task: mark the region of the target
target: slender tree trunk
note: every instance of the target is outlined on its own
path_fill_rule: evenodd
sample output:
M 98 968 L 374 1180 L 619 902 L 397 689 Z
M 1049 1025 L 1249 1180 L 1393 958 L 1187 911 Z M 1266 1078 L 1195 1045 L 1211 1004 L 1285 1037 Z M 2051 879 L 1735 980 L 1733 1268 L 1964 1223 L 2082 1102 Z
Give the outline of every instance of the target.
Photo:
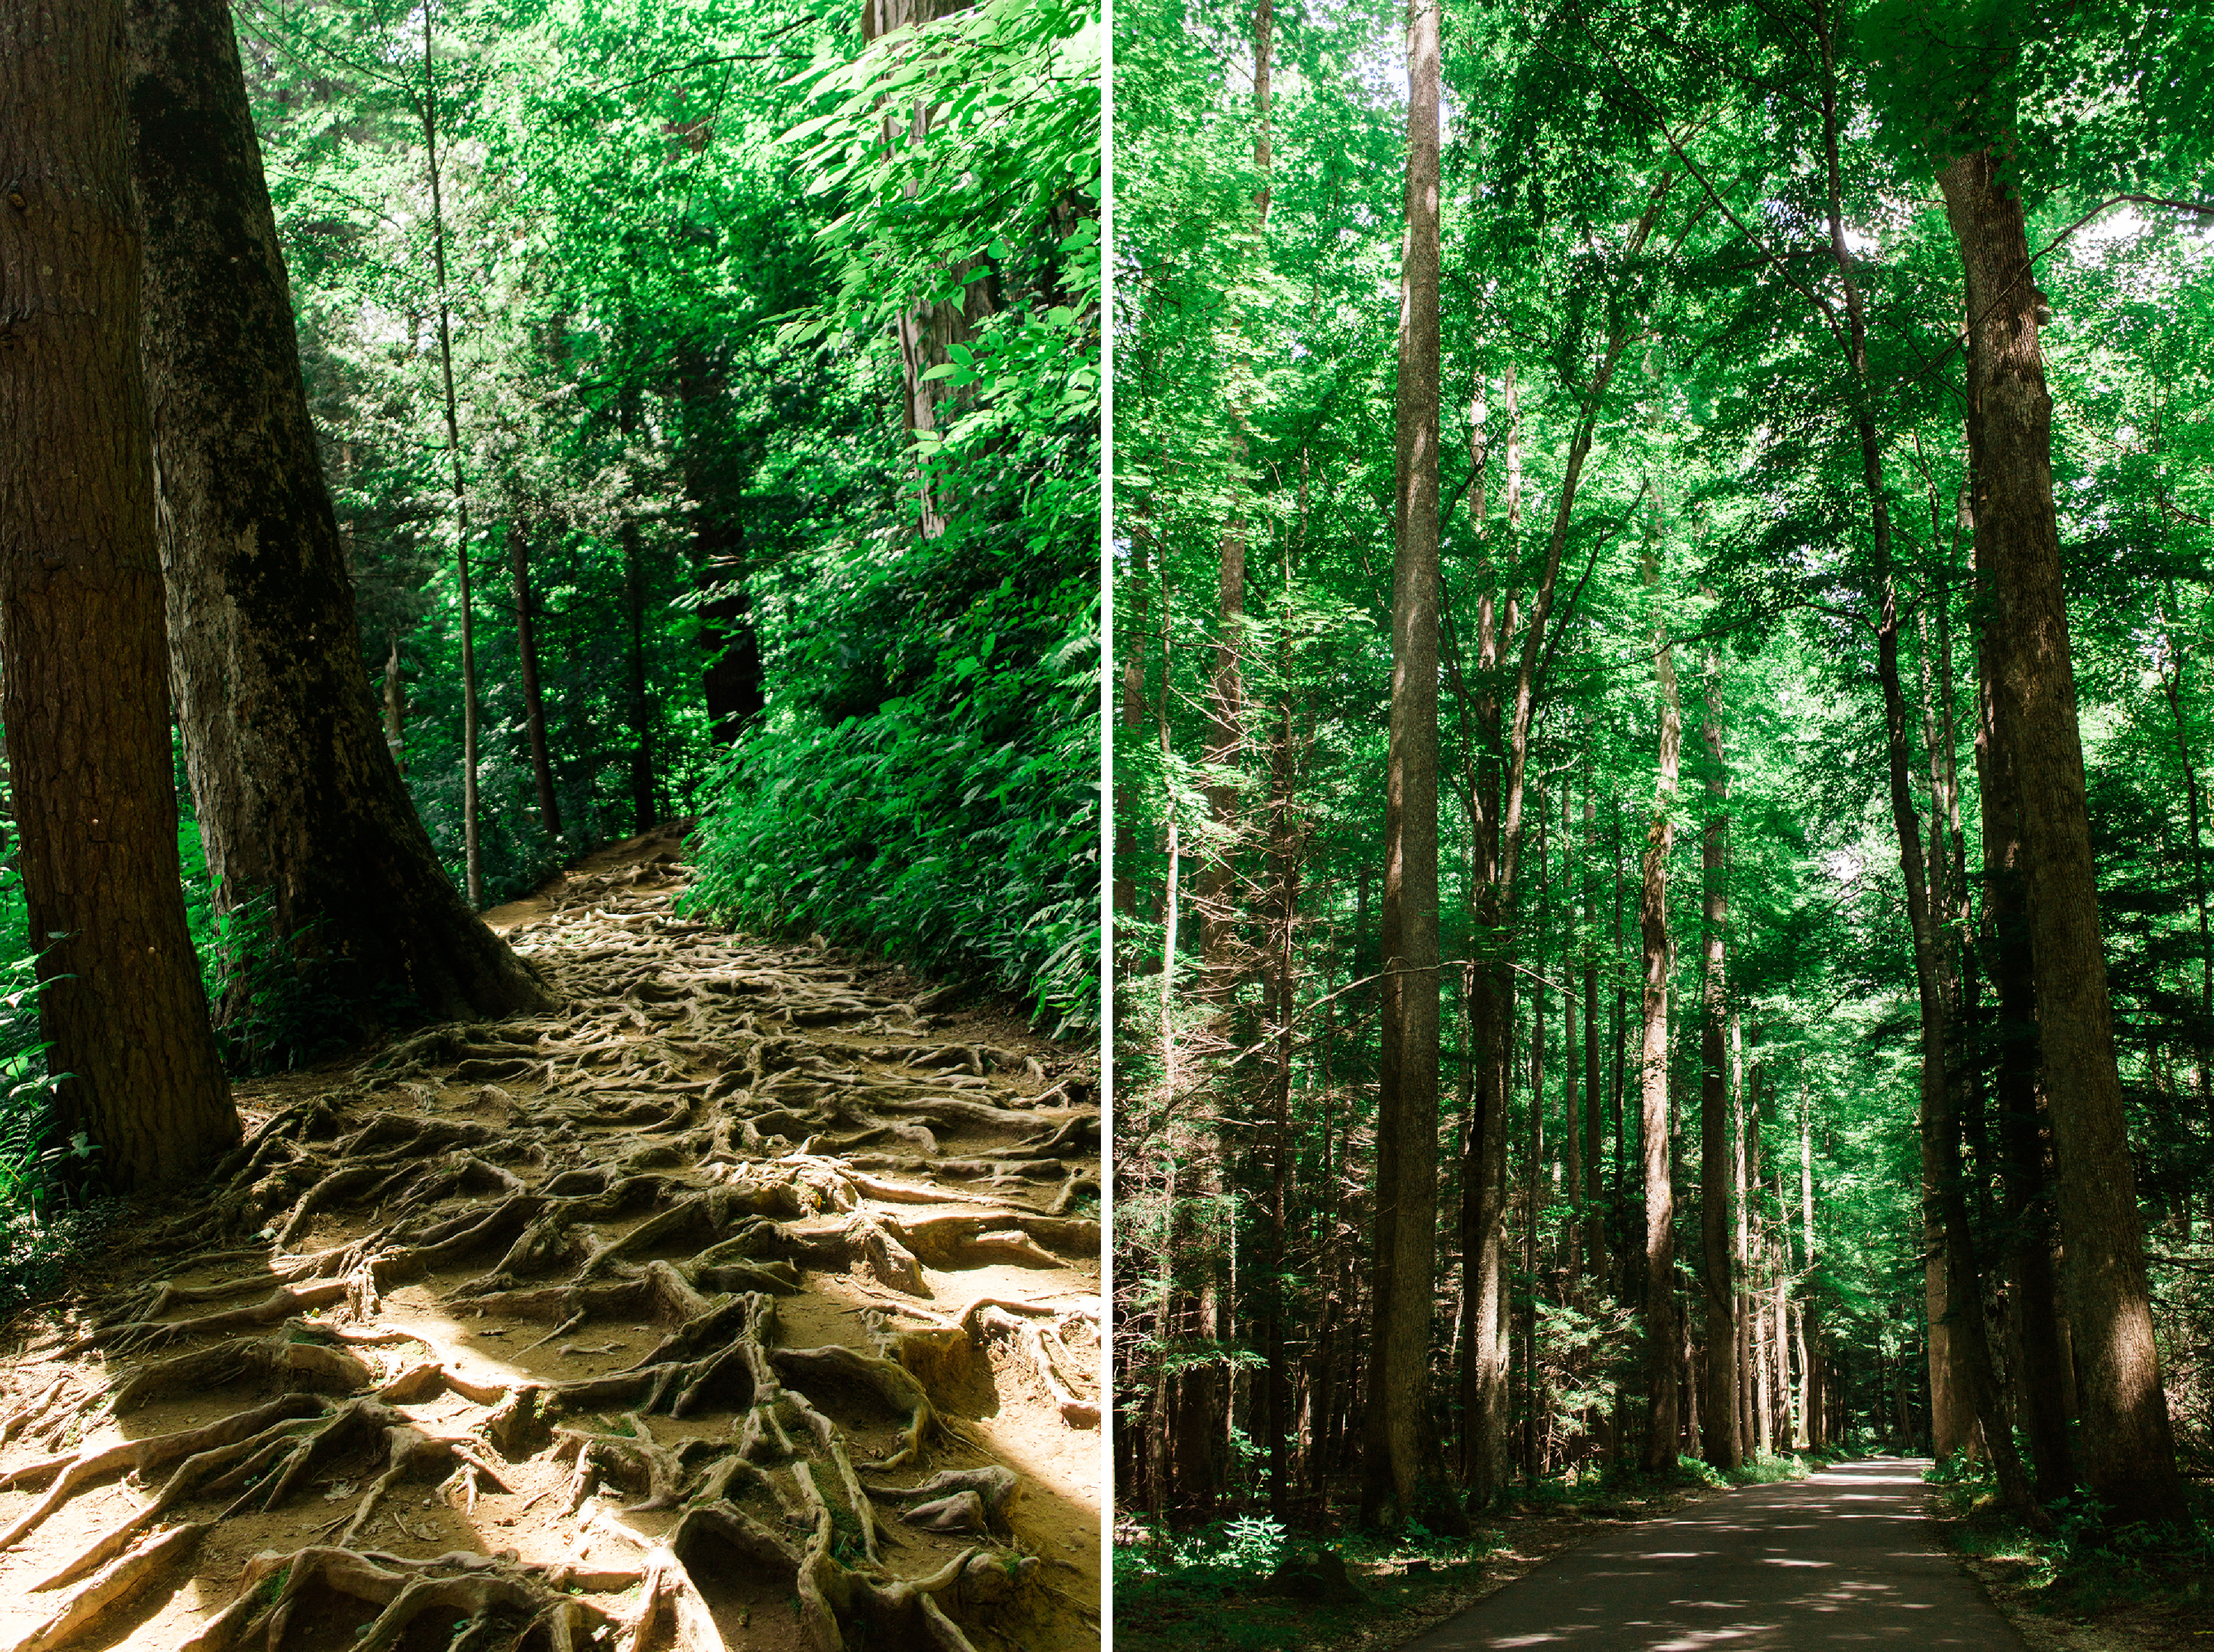
M 1642 1465 L 1650 1473 L 1673 1466 L 1679 1429 L 1677 1364 L 1679 1334 L 1674 1318 L 1673 1192 L 1668 1077 L 1668 999 L 1670 948 L 1667 930 L 1668 860 L 1673 845 L 1673 812 L 1680 764 L 1682 724 L 1672 646 L 1668 641 L 1660 586 L 1664 520 L 1655 499 L 1646 554 L 1646 580 L 1654 604 L 1654 657 L 1659 707 L 1659 744 L 1655 789 L 1644 855 L 1640 905 L 1643 984 L 1639 1077 L 1644 1220 L 1644 1332 L 1647 1361 L 1648 1423 Z
M 955 388 L 929 374 L 952 361 L 951 348 L 972 340 L 982 322 L 999 307 L 993 278 L 966 279 L 977 268 L 975 260 L 963 260 L 947 268 L 939 290 L 950 296 L 941 299 L 918 295 L 912 309 L 902 311 L 895 325 L 902 364 L 902 422 L 911 436 L 933 431 L 945 415 L 975 397 L 975 387 Z M 920 25 L 967 9 L 974 0 L 860 0 L 862 41 L 869 45 L 895 29 Z M 916 479 L 919 538 L 930 541 L 943 534 L 950 505 L 932 474 L 919 469 Z M 902 141 L 899 128 L 907 128 L 904 141 L 920 148 L 930 129 L 934 111 L 920 102 L 901 114 L 887 113 L 883 130 L 887 146 Z
M 389 634 L 383 687 L 383 731 L 387 746 L 396 772 L 405 774 L 404 743 L 405 700 L 398 630 Z
M 1732 1239 L 1732 1196 L 1741 1179 L 1736 1135 L 1731 1125 L 1725 1044 L 1728 1006 L 1725 969 L 1727 897 L 1724 856 L 1728 829 L 1728 781 L 1724 750 L 1719 656 L 1709 654 L 1703 731 L 1713 768 L 1707 781 L 1709 811 L 1703 841 L 1703 918 L 1702 986 L 1701 1196 L 1706 1336 L 1703 1454 L 1708 1464 L 1728 1472 L 1740 1466 L 1743 1455 L 1739 1394 L 1740 1349 L 1736 1319 L 1737 1288 Z
M 1570 789 L 1565 782 L 1561 786 L 1563 874 L 1564 940 L 1562 952 L 1563 983 L 1561 994 L 1563 1021 L 1563 1070 L 1564 1196 L 1569 1213 L 1562 1233 L 1567 1300 L 1575 1301 L 1581 1296 L 1581 1219 L 1584 1214 L 1584 1181 L 1582 1112 L 1578 1096 L 1579 1062 L 1578 996 L 1575 978 L 1575 887 L 1569 884 L 1573 821 Z
M 2193 1042 L 2198 1069 L 2199 1099 L 2202 1111 L 2214 1106 L 2214 932 L 2210 931 L 2209 902 L 2203 842 L 2201 793 L 2183 706 L 2181 688 L 2184 658 L 2181 646 L 2175 639 L 2172 618 L 2166 631 L 2166 660 L 2162 679 L 2175 731 L 2185 786 L 2193 894 L 2200 951 L 2199 1028 Z M 2168 594 L 2169 609 L 2175 608 L 2172 583 Z M 2188 1240 L 2188 1219 L 2186 1215 L 2185 1239 Z
M 466 892 L 472 910 L 483 909 L 479 795 L 479 754 L 480 713 L 474 653 L 474 633 L 468 502 L 461 451 L 453 365 L 442 187 L 437 144 L 437 104 L 433 50 L 432 9 L 427 0 L 422 9 L 424 88 L 420 107 L 431 197 L 434 265 L 444 416 L 456 517 L 463 723 L 463 816 Z
M 1601 1162 L 1605 1132 L 1599 1034 L 1598 976 L 1595 951 L 1597 927 L 1596 882 L 1591 866 L 1596 848 L 1594 804 L 1587 788 L 1584 803 L 1583 938 L 1582 993 L 1584 1016 L 1584 1198 L 1587 1218 L 1585 1248 L 1595 1290 L 1603 1293 L 1609 1288 L 1611 1271 L 1607 1252 Z
M 645 584 L 639 530 L 635 522 L 626 518 L 620 529 L 622 560 L 627 694 L 631 736 L 630 782 L 633 831 L 645 833 L 659 817 L 656 796 L 656 762 L 653 710 L 648 691 L 645 638 Z
M 2138 1208 L 2112 1028 L 2051 475 L 2051 400 L 2046 388 L 2038 327 L 2045 301 L 2032 280 L 2021 202 L 1998 182 L 1997 159 L 1983 151 L 1962 156 L 1940 176 L 1966 271 L 1969 325 L 1969 426 L 1979 560 L 1990 567 L 1995 609 L 1990 626 L 1997 737 L 2014 768 L 2044 1074 L 2052 1123 L 2068 1308 L 2080 1363 L 2084 1478 L 2119 1520 L 2181 1519 L 2184 1508 L 2153 1325 Z
M 529 552 L 527 530 L 519 518 L 508 525 L 507 535 L 517 629 L 517 640 L 526 728 L 541 818 L 547 836 L 559 839 L 562 829 L 548 751 L 535 634 L 535 597 L 529 580 Z
M 1147 524 L 1141 518 L 1132 526 L 1129 586 L 1132 607 L 1132 635 L 1121 650 L 1120 725 L 1134 742 L 1146 722 L 1145 667 L 1150 573 L 1147 566 L 1150 535 Z M 1136 807 L 1127 784 L 1118 777 L 1116 782 L 1116 831 L 1113 890 L 1113 911 L 1118 924 L 1135 921 L 1138 909 L 1135 866 L 1137 858 Z
M 63 1075 L 54 1097 L 57 1145 L 82 1135 L 99 1150 L 89 1173 L 121 1191 L 187 1178 L 237 1139 L 240 1127 L 214 1043 L 180 892 L 146 388 L 139 358 L 140 268 L 125 155 L 124 17 L 112 0 L 0 10 L 0 174 L 8 193 L 0 217 L 0 287 L 9 315 L 0 364 L 0 702 L 30 935 L 46 939 L 36 964 L 48 1071 Z

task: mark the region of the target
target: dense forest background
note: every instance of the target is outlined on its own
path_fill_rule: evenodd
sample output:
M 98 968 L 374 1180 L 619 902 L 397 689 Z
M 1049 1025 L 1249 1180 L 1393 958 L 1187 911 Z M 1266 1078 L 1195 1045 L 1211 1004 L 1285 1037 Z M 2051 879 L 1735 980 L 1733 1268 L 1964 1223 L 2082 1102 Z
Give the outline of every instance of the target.
M 671 817 L 700 817 L 695 906 L 755 929 L 846 940 L 999 987 L 1062 1031 L 1095 1021 L 1098 153 L 1097 18 L 1054 0 L 906 11 L 846 7 L 261 5 L 233 14 L 297 324 L 302 371 L 358 615 L 359 665 L 437 858 L 475 909 L 509 900 L 577 854 Z M 364 1006 L 335 995 L 250 890 L 220 901 L 206 871 L 181 743 L 175 760 L 184 901 L 227 1055 L 235 1071 L 315 1061 L 362 1034 Z M 21 884 L 6 880 L 13 1166 L 36 1179 L 41 1037 Z
M 1136 1544 L 1122 1576 L 1141 1583 L 1208 1554 L 1267 1564 L 1285 1530 L 1395 1520 L 1446 1533 L 1501 1499 L 1628 1472 L 1754 1472 L 1795 1448 L 1917 1447 L 1999 1464 L 2009 1508 L 2173 1515 L 2173 1472 L 2214 1470 L 2205 1287 L 2214 1253 L 2214 973 L 2205 836 L 2214 510 L 2214 251 L 2205 183 L 2205 8 L 1472 3 L 1435 9 L 1134 2 L 1118 9 L 1116 958 L 1118 1502 L 1146 1530 L 1218 1536 Z M 2017 835 L 2043 782 L 2010 792 L 1991 711 L 2009 638 L 1992 559 L 2003 523 L 1971 470 L 1970 329 L 1999 315 L 2041 360 L 2122 1123 L 2113 1256 L 2144 1243 L 2168 1435 L 2143 1458 L 2134 1509 L 2088 1384 L 2114 1378 L 2070 1332 L 2087 1299 L 2055 1284 L 2095 1230 L 2056 1226 L 2054 1135 L 2076 1098 L 2039 1043 Z M 2025 212 L 2031 263 L 1967 304 L 1956 187 Z M 1425 658 L 1404 602 L 1411 464 L 1428 457 L 1438 554 Z M 1404 709 L 1434 689 L 1434 766 L 1397 762 Z M 1390 1031 L 1428 998 L 1438 1041 L 1418 1068 Z M 1436 353 L 1420 356 L 1422 245 L 1433 234 Z M 1422 898 L 1411 817 L 1429 808 L 1436 880 Z M 1418 171 L 1429 110 L 1443 150 Z

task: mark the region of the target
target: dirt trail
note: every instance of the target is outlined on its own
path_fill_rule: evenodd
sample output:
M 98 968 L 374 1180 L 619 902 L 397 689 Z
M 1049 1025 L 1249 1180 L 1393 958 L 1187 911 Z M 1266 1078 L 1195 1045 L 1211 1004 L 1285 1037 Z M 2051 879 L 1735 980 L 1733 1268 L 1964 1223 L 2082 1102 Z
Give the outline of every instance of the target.
M 320 1652 L 889 1648 L 1075 1652 L 1098 1645 L 1098 1120 L 1093 1061 L 991 1015 L 945 1015 L 912 979 L 822 947 L 765 945 L 675 916 L 677 839 L 669 833 L 602 851 L 527 901 L 488 915 L 554 988 L 558 1013 L 427 1030 L 339 1068 L 240 1086 L 248 1139 L 182 1214 L 116 1233 L 101 1284 L 15 1325 L 0 1401 L 0 1648 Z

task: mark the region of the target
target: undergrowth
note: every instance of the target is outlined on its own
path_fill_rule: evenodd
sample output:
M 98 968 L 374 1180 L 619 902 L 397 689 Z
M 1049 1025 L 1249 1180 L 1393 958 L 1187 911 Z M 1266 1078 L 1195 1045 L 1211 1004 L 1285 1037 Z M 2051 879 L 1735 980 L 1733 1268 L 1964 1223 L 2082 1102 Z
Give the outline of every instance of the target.
M 2117 1607 L 2158 1603 L 2194 1606 L 2214 1603 L 2214 1487 L 2195 1483 L 2187 1486 L 2188 1514 L 2180 1523 L 2115 1525 L 2106 1505 L 2087 1491 L 2054 1499 L 2047 1506 L 2052 1530 L 2037 1532 L 2001 1511 L 1995 1476 L 1988 1463 L 1958 1452 L 1924 1473 L 1942 1510 L 1956 1522 L 1947 1533 L 1951 1545 L 1965 1555 L 2023 1566 L 2026 1603 L 2034 1610 L 2086 1619 Z M 2027 1459 L 2027 1441 L 2017 1447 Z
M 774 708 L 725 759 L 693 848 L 696 874 L 683 906 L 773 936 L 820 934 L 956 976 L 983 980 L 1024 1000 L 1055 1037 L 1096 1026 L 1098 862 L 1096 603 L 1073 621 L 1031 593 L 1012 583 L 982 597 L 945 633 L 941 652 L 897 694 L 834 719 L 821 707 L 786 703 Z
M 35 958 L 28 949 L 21 886 L 11 870 L 0 872 L 0 1320 L 58 1284 L 64 1264 L 106 1223 L 107 1207 L 69 1202 L 63 1189 L 72 1161 L 95 1158 L 98 1147 L 81 1137 L 54 1141 L 51 1104 L 58 1077 L 49 1073 L 38 1016 Z
M 1415 1610 L 1441 1589 L 1474 1582 L 1485 1559 L 1512 1549 L 1509 1535 L 1495 1522 L 1517 1519 L 1633 1518 L 1660 1512 L 1685 1490 L 1802 1479 L 1815 1470 L 1866 1453 L 1856 1445 L 1755 1458 L 1728 1476 L 1689 1456 L 1661 1476 L 1598 1465 L 1515 1485 L 1467 1538 L 1453 1538 L 1413 1520 L 1393 1533 L 1334 1525 L 1325 1519 L 1299 1528 L 1249 1513 L 1181 1532 L 1143 1516 L 1126 1516 L 1117 1525 L 1112 1557 L 1119 1639 L 1135 1648 L 1188 1644 L 1257 1649 L 1316 1645 L 1395 1612 Z M 1342 1559 L 1364 1598 L 1332 1602 L 1285 1594 L 1276 1585 L 1280 1569 L 1309 1569 L 1320 1550 Z

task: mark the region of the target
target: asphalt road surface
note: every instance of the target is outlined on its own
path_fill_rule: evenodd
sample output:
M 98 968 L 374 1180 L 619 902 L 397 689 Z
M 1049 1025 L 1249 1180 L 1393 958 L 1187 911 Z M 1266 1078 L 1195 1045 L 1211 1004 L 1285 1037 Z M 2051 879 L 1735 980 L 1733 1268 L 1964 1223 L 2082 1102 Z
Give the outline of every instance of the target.
M 1407 1652 L 1504 1652 L 1508 1649 L 1558 1649 L 1560 1652 L 1763 1652 L 1841 1648 L 1980 1649 L 1989 1652 L 2021 1652 L 2025 1643 L 1951 1558 L 1937 1549 L 1923 1508 L 1923 1459 L 1885 1459 L 1841 1465 L 1801 1482 L 1746 1488 L 1706 1499 L 1676 1516 L 1628 1526 L 1556 1557 L 1408 1645 Z

